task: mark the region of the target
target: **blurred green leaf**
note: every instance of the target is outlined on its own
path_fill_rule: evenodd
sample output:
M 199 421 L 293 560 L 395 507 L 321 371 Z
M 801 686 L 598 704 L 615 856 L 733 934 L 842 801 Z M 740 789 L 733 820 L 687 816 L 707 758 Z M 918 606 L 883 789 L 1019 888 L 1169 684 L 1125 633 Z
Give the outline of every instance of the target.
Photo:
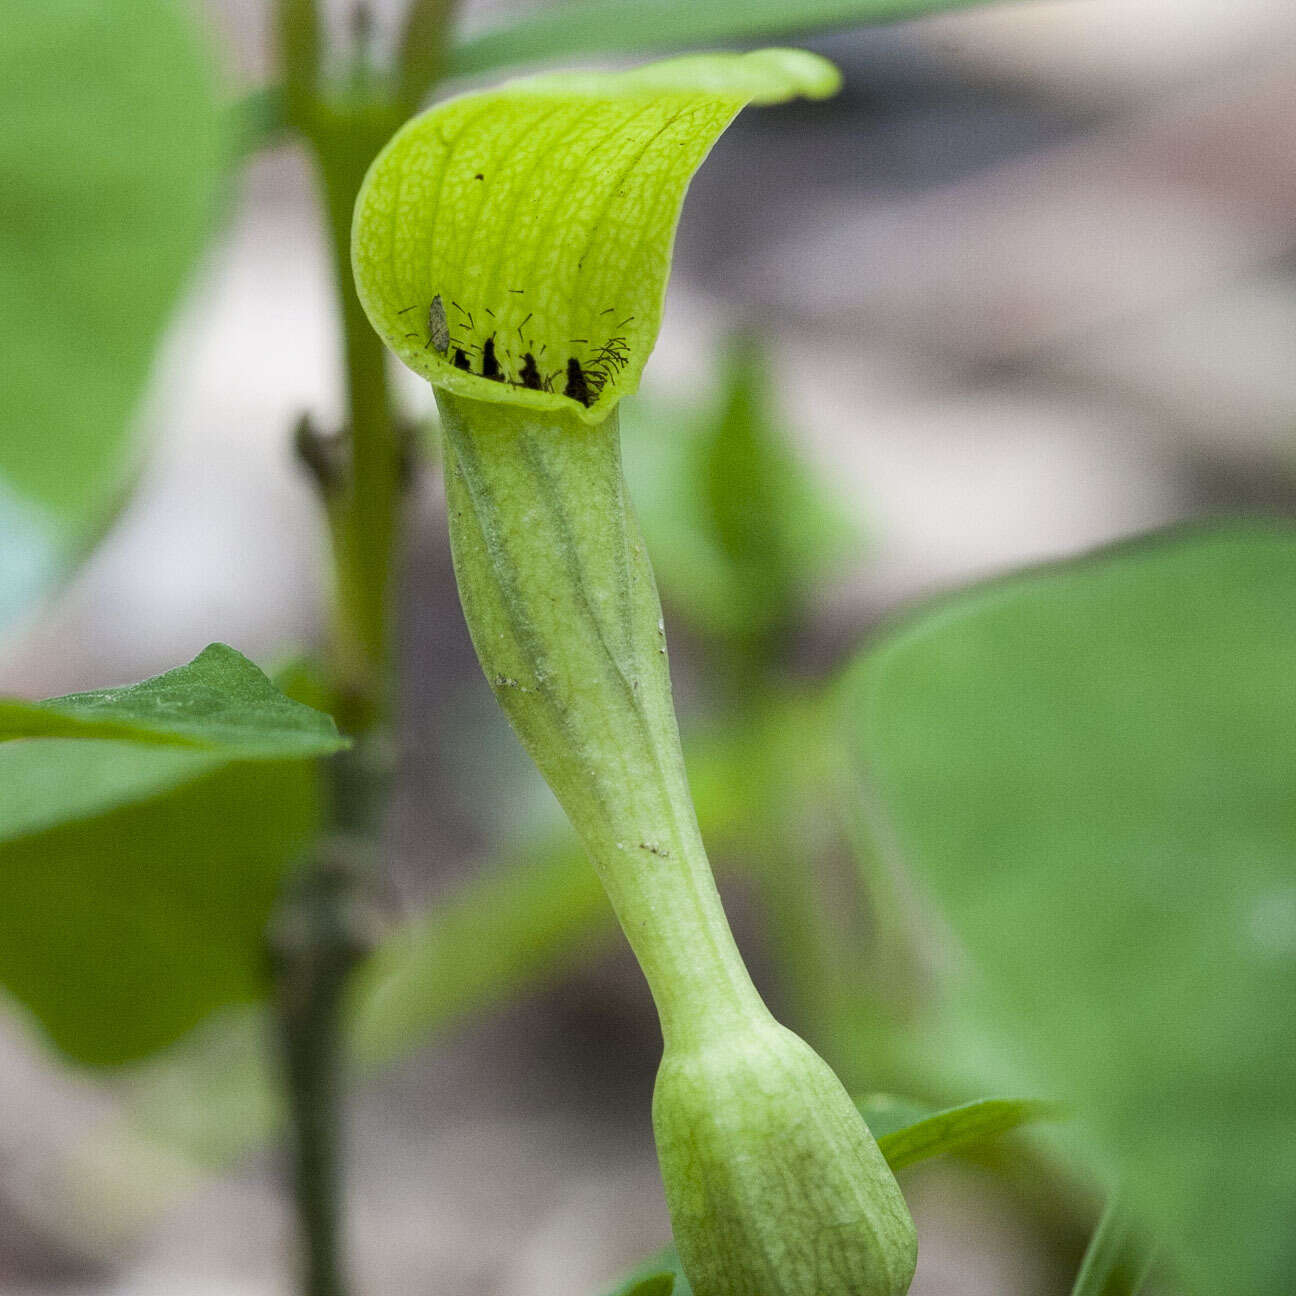
M 1055 1093 L 1073 1102 L 1078 1118 L 1058 1135 L 1101 1172 L 1126 1180 L 1131 1203 L 1166 1240 L 1193 1292 L 1282 1296 L 1296 1267 L 1296 1051 L 1291 1048 L 1296 1002 L 1296 529 L 1282 524 L 1238 524 L 1160 538 L 989 585 L 916 617 L 852 671 L 844 698 L 900 854 L 915 868 L 966 951 L 966 966 L 952 976 L 943 1047 L 947 1068 L 962 1060 L 987 1083 Z
M 1152 1267 L 1153 1253 L 1127 1209 L 1121 1194 L 1115 1193 L 1110 1199 L 1088 1247 L 1071 1296 L 1136 1296 L 1142 1290 Z
M 123 1104 L 125 1121 L 133 1136 L 167 1149 L 189 1163 L 206 1170 L 223 1170 L 274 1136 L 283 1124 L 284 1100 L 277 1059 L 269 1054 L 265 1044 L 274 1028 L 266 1004 L 259 1002 L 220 1009 L 164 1051 L 147 1056 L 115 1078 Z
M 286 119 L 299 128 L 309 125 L 321 89 L 320 78 L 326 39 L 318 0 L 274 0 L 273 11 L 276 57 L 284 78 L 283 99 Z
M 749 638 L 783 630 L 795 622 L 805 597 L 828 563 L 840 556 L 855 537 L 846 515 L 793 452 L 780 426 L 765 352 L 754 338 L 740 336 L 732 340 L 722 368 L 724 388 L 718 408 L 713 412 L 694 469 L 701 484 L 707 523 L 730 568 L 729 634 Z
M 611 1292 L 608 1296 L 692 1296 L 692 1287 L 682 1269 L 677 1251 L 672 1243 L 638 1267 Z
M 61 822 L 0 841 L 0 981 L 37 1018 L 49 1039 L 72 1059 L 92 1065 L 113 1065 L 141 1057 L 179 1037 L 218 1005 L 254 999 L 265 991 L 260 966 L 264 931 L 286 868 L 308 847 L 318 820 L 318 794 L 310 762 L 225 763 L 206 753 L 83 740 L 47 739 L 0 748 L 0 781 L 8 788 L 44 788 L 100 777 L 105 763 L 130 763 L 133 780 L 118 779 L 114 804 L 97 810 L 80 804 L 75 818 L 64 809 Z
M 899 1129 L 876 1135 L 880 1148 L 892 1170 L 897 1171 L 927 1159 L 961 1152 L 1032 1122 L 1057 1118 L 1061 1111 L 1059 1105 L 1037 1100 L 982 1099 L 939 1112 Z
M 226 106 L 226 130 L 233 161 L 243 160 L 264 149 L 275 147 L 286 139 L 289 128 L 284 87 L 270 84 L 246 93 Z
M 870 1093 L 855 1096 L 854 1101 L 876 1139 L 918 1123 L 933 1113 L 932 1104 L 917 1099 L 886 1093 Z
M 444 71 L 451 19 L 455 8 L 455 0 L 411 0 L 405 11 L 404 23 L 397 49 L 397 97 L 412 113 L 436 84 Z
M 330 717 L 286 698 L 253 663 L 225 644 L 212 644 L 186 665 L 131 686 L 75 694 L 39 702 L 0 697 L 0 740 L 29 737 L 80 737 L 131 740 L 148 744 L 177 744 L 217 751 L 228 758 L 300 758 L 329 754 L 347 745 Z
M 392 932 L 355 975 L 352 994 L 353 1024 L 350 1032 L 353 1055 L 361 1065 L 375 1065 L 413 1050 L 431 1033 L 527 987 L 552 979 L 566 963 L 587 960 L 608 946 L 615 930 L 611 907 L 588 858 L 572 834 L 565 829 L 549 844 L 539 845 L 519 864 L 490 871 Z
M 585 963 L 609 946 L 617 927 L 603 888 L 572 831 L 565 827 L 518 858 L 500 862 L 393 928 L 352 977 L 347 1032 L 351 1060 L 363 1072 L 407 1055 L 475 1014 L 561 976 L 565 968 Z M 141 1068 L 133 1078 L 130 1101 L 135 1119 L 151 1135 L 181 1149 L 205 1164 L 225 1165 L 272 1134 L 281 1113 L 262 1047 L 265 1023 L 231 1018 L 218 1022 Z M 204 1101 L 195 1106 L 191 1096 L 200 1090 Z
M 654 570 L 663 598 L 696 628 L 708 633 L 724 632 L 733 624 L 729 614 L 732 572 L 710 528 L 695 466 L 711 422 L 705 413 L 692 407 L 642 396 L 622 404 L 620 413 L 625 474 L 652 556 Z
M 224 150 L 212 65 L 185 7 L 166 0 L 107 5 L 90 0 L 0 0 L 0 301 L 0 352 L 5 358 L 4 400 L 0 404 L 0 623 L 13 614 L 61 572 L 73 552 L 93 539 L 124 489 L 132 456 L 129 431 L 163 326 L 210 229 Z
M 663 1271 L 634 1282 L 621 1289 L 620 1296 L 671 1296 L 676 1286 L 676 1274 Z
M 893 22 L 969 5 L 975 0 L 745 0 L 740 5 L 732 0 L 587 0 L 553 6 L 461 42 L 449 52 L 449 72 L 474 75 L 497 67 L 614 52 L 640 53 L 697 45 L 759 40 L 868 23 Z
M 105 1066 L 136 1059 L 174 1040 L 219 1005 L 255 999 L 263 992 L 263 936 L 284 873 L 310 845 L 321 813 L 314 757 L 342 746 L 330 720 L 279 696 L 255 667 L 232 650 L 216 645 L 184 667 L 132 688 L 7 707 L 10 734 L 40 735 L 0 744 L 0 982 L 33 1014 L 54 1044 L 76 1061 Z
M 852 546 L 858 535 L 844 507 L 792 450 L 768 379 L 766 354 L 753 338 L 734 338 L 721 365 L 722 387 L 714 406 L 704 410 L 673 409 L 655 402 L 633 401 L 621 412 L 626 471 L 652 552 L 663 595 L 700 630 L 736 643 L 747 654 L 762 658 L 769 653 L 768 638 L 794 624 L 807 594 L 832 563 Z

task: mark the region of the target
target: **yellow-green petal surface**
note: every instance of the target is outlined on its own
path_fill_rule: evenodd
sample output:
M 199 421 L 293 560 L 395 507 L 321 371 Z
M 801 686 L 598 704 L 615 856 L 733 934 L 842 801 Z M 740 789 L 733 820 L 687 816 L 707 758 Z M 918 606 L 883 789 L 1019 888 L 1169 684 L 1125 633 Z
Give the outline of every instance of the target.
M 803 50 L 772 49 L 748 53 L 686 56 L 627 71 L 544 74 L 448 100 L 407 123 L 375 160 L 357 199 L 352 255 L 359 295 L 376 330 L 404 363 L 435 386 L 472 398 L 571 411 L 588 423 L 600 423 L 621 397 L 635 390 L 659 328 L 676 224 L 689 180 L 725 127 L 744 105 L 834 94 L 840 78 L 832 64 Z

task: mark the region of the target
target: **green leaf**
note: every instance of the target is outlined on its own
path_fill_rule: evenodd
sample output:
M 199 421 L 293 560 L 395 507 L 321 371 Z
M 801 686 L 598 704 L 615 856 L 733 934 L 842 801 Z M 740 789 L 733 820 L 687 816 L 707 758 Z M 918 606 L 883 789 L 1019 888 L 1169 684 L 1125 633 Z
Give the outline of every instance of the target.
M 173 1041 L 219 1005 L 261 997 L 262 937 L 284 872 L 308 846 L 319 818 L 314 772 L 307 761 L 223 764 L 206 753 L 143 749 L 125 744 L 51 739 L 0 748 L 0 785 L 51 790 L 59 783 L 99 773 L 107 762 L 133 760 L 135 780 L 116 784 L 116 803 L 95 811 L 83 804 L 46 810 L 51 826 L 8 836 L 0 844 L 0 981 L 38 1020 L 50 1040 L 72 1059 L 91 1065 L 113 1065 L 141 1057 Z
M 96 535 L 124 490 L 132 457 L 129 430 L 164 323 L 210 229 L 224 149 L 211 63 L 183 6 L 163 0 L 108 5 L 89 0 L 0 0 L 0 161 L 4 198 L 0 227 L 0 352 L 5 358 L 5 397 L 0 415 L 0 623 L 62 572 L 69 557 Z
M 7 735 L 25 738 L 0 744 L 0 983 L 32 1013 L 54 1045 L 78 1062 L 108 1066 L 141 1057 L 176 1039 L 219 1005 L 256 1000 L 263 992 L 263 935 L 285 872 L 308 848 L 318 826 L 320 810 L 315 758 L 343 745 L 328 718 L 279 696 L 257 669 L 232 650 L 216 644 L 189 665 L 135 687 L 3 708 Z
M 1088 1247 L 1071 1296 L 1137 1296 L 1150 1273 L 1154 1259 L 1153 1251 L 1140 1234 L 1137 1223 L 1131 1216 L 1120 1194 L 1116 1193 L 1111 1196 Z
M 733 572 L 714 535 L 707 512 L 698 465 L 713 424 L 705 410 L 643 394 L 619 408 L 626 479 L 652 556 L 655 576 L 664 601 L 696 629 L 711 634 L 726 634 L 735 622 Z
M 244 160 L 263 150 L 275 147 L 284 142 L 289 130 L 285 92 L 283 86 L 269 85 L 246 93 L 226 106 L 226 128 L 231 154 L 235 161 Z
M 649 1276 L 633 1283 L 622 1290 L 624 1296 L 671 1296 L 676 1286 L 676 1274 L 664 1271 Z
M 462 1023 L 542 984 L 553 982 L 602 953 L 615 931 L 615 921 L 602 885 L 571 830 L 564 828 L 482 868 L 483 872 L 388 931 L 377 949 L 356 972 L 351 985 L 348 1041 L 352 1063 L 363 1073 L 403 1057 Z M 266 1025 L 241 1019 L 224 1030 L 215 1022 L 209 1035 L 187 1041 L 141 1068 L 130 1091 L 134 1117 L 147 1133 L 210 1165 L 226 1165 L 271 1135 L 280 1115 L 259 1041 Z M 769 843 L 766 785 L 749 783 L 752 738 L 746 728 L 692 736 L 687 763 L 703 835 L 717 849 L 717 862 L 748 858 Z M 927 1113 L 904 1107 L 890 1129 Z M 873 1126 L 878 1112 L 871 1107 L 866 1117 Z M 200 1105 L 190 1099 L 197 1090 L 204 1095 Z M 289 675 L 280 682 L 298 692 Z
M 150 744 L 177 744 L 217 751 L 227 758 L 269 759 L 326 755 L 347 745 L 329 716 L 290 700 L 277 690 L 257 667 L 226 644 L 212 644 L 188 664 L 129 687 L 93 691 L 37 702 L 0 697 L 0 740 L 27 737 L 80 737 L 130 740 Z
M 1258 522 L 1164 537 L 978 589 L 914 619 L 852 673 L 845 699 L 897 846 L 928 887 L 966 952 L 966 969 L 952 980 L 942 1047 L 947 1067 L 961 1055 L 986 1083 L 1021 1085 L 1066 1097 L 1079 1116 L 1060 1136 L 1101 1171 L 1126 1181 L 1131 1205 L 1163 1237 L 1193 1292 L 1282 1296 L 1296 1270 L 1296 1236 L 1289 1227 L 1296 1195 L 1296 1020 L 1296 529 Z
M 725 388 L 697 466 L 711 530 L 732 571 L 729 634 L 748 636 L 785 630 L 797 617 L 804 599 L 828 563 L 840 555 L 854 536 L 843 512 L 798 459 L 781 427 L 764 351 L 753 337 L 733 338 L 724 366 Z
M 317 0 L 275 0 L 274 13 L 277 56 L 284 78 L 283 96 L 286 117 L 295 126 L 304 127 L 309 124 L 321 89 L 319 82 L 325 40 L 322 21 Z
M 471 398 L 573 412 L 588 424 L 601 422 L 620 397 L 634 390 L 657 335 L 676 225 L 687 182 L 721 132 L 745 104 L 832 95 L 840 81 L 834 67 L 804 50 L 767 50 L 754 53 L 691 56 L 617 73 L 575 72 L 532 77 L 441 103 L 403 127 L 373 163 L 358 197 L 352 247 L 357 290 L 374 328 L 404 363 L 437 387 Z
M 224 761 L 218 754 L 190 749 L 142 746 L 133 742 L 112 740 L 89 743 L 77 740 L 49 738 L 30 743 L 5 743 L 0 749 L 0 845 L 77 820 L 92 817 L 163 795 L 183 784 L 220 768 Z
M 934 1113 L 932 1105 L 917 1099 L 888 1093 L 877 1093 L 855 1095 L 854 1101 L 876 1139 L 881 1140 L 884 1136 L 918 1123 Z
M 406 7 L 404 23 L 398 44 L 396 62 L 397 99 L 412 110 L 418 107 L 430 89 L 437 84 L 445 70 L 450 21 L 454 7 L 454 0 L 411 0 Z
M 611 1292 L 608 1296 L 692 1296 L 692 1287 L 683 1271 L 676 1247 L 672 1244 L 639 1266 Z
M 552 979 L 565 964 L 604 949 L 616 927 L 603 887 L 579 843 L 564 829 L 551 844 L 539 846 L 518 864 L 492 871 L 393 931 L 355 975 L 352 988 L 353 1023 L 350 1032 L 352 1055 L 363 1066 L 373 1066 L 417 1047 L 429 1034 L 539 982 Z
M 891 22 L 966 6 L 974 0 L 745 0 L 741 5 L 729 0 L 589 0 L 556 5 L 464 41 L 451 50 L 449 71 L 471 75 L 507 65 L 614 52 L 639 53 L 694 45 L 764 40 L 859 24 Z
M 738 336 L 730 340 L 721 365 L 722 390 L 709 408 L 638 399 L 621 409 L 624 466 L 664 598 L 699 630 L 726 640 L 766 665 L 771 639 L 795 621 L 810 589 L 857 537 L 845 509 L 795 453 L 768 380 L 765 351 L 754 338 Z
M 892 1170 L 898 1171 L 924 1160 L 964 1151 L 1034 1121 L 1054 1119 L 1062 1112 L 1058 1105 L 1036 1100 L 982 1099 L 939 1112 L 899 1129 L 878 1136 L 879 1146 Z

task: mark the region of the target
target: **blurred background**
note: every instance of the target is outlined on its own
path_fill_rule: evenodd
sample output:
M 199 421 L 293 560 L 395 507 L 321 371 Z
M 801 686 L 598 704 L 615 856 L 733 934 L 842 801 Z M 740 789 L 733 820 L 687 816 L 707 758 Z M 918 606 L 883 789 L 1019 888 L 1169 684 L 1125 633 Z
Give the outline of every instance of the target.
M 846 87 L 834 101 L 748 111 L 721 140 L 689 191 L 662 335 L 626 433 L 632 490 L 643 496 L 646 529 L 672 506 L 670 469 L 653 443 L 687 393 L 694 410 L 722 400 L 725 346 L 738 328 L 759 339 L 756 366 L 784 413 L 780 429 L 849 535 L 788 628 L 780 664 L 790 682 L 826 678 L 882 620 L 928 594 L 1191 517 L 1292 512 L 1296 499 L 1296 10 L 1288 0 L 1078 0 L 1001 6 L 804 41 L 842 67 Z M 287 433 L 302 409 L 335 423 L 341 412 L 332 286 L 310 173 L 290 146 L 253 157 L 231 185 L 223 226 L 168 337 L 142 417 L 150 450 L 136 490 L 92 557 L 57 597 L 0 636 L 0 691 L 39 697 L 141 679 L 222 640 L 269 665 L 320 635 L 326 543 Z M 359 1292 L 508 1296 L 597 1291 L 669 1237 L 651 1140 L 649 1101 L 659 1042 L 648 996 L 623 945 L 601 929 L 537 985 L 358 1079 L 349 1117 L 351 1243 Z M 259 1296 L 290 1291 L 291 1229 L 273 1141 L 252 1131 L 235 1157 L 200 1155 L 185 1136 L 215 1099 L 199 1086 L 91 1079 L 57 1065 L 15 1012 L 0 1023 L 0 1291 L 45 1296 L 91 1293 Z M 450 570 L 438 474 L 423 473 L 409 524 L 402 599 L 402 724 L 381 909 L 391 922 L 421 910 L 559 817 L 498 714 L 468 645 Z M 924 1245 L 915 1296 L 1039 1296 L 1067 1290 L 1077 1238 L 1042 1227 L 988 1170 L 960 1165 L 908 1179 Z M 689 601 L 687 563 L 662 577 L 682 709 L 705 723 L 718 636 Z M 265 5 L 257 0 L 207 0 L 200 8 L 225 52 L 231 91 L 258 86 L 270 72 Z M 727 888 L 741 940 L 772 1000 L 789 999 L 746 883 Z M 521 6 L 468 1 L 463 29 L 486 29 Z M 234 1028 L 209 1040 L 211 1068 L 256 1040 Z M 412 414 L 429 415 L 430 397 L 407 373 L 400 387 Z M 375 4 L 380 27 L 398 5 Z

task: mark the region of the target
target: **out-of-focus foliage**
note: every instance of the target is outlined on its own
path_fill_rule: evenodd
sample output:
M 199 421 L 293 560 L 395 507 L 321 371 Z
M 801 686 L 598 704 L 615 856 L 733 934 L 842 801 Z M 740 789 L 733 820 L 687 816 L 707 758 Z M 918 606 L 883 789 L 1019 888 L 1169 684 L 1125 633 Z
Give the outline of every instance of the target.
M 892 1170 L 897 1171 L 926 1160 L 964 1151 L 1031 1123 L 1056 1117 L 1059 1113 L 1058 1105 L 1038 1100 L 1006 1099 L 982 1099 L 932 1114 L 908 1126 L 879 1135 L 878 1143 Z
M 1111 1198 L 1088 1247 L 1070 1296 L 1136 1296 L 1142 1289 L 1155 1263 L 1155 1247 L 1149 1245 L 1138 1220 L 1129 1213 L 1119 1191 Z
M 215 1007 L 260 995 L 264 930 L 285 871 L 310 842 L 319 816 L 314 759 L 343 745 L 330 719 L 279 696 L 256 667 L 231 649 L 216 644 L 189 665 L 132 688 L 77 695 L 42 704 L 6 703 L 7 735 L 23 739 L 0 744 L 0 982 L 33 1013 L 53 1042 L 75 1061 L 106 1066 L 138 1058 L 178 1037 Z
M 599 955 L 615 938 L 615 922 L 603 888 L 573 833 L 564 827 L 501 860 L 485 865 L 480 876 L 392 928 L 357 972 L 350 997 L 347 1034 L 352 1058 L 360 1068 L 377 1067 L 403 1056 L 459 1025 L 470 1013 L 482 1013 Z M 153 1135 L 206 1164 L 225 1165 L 271 1134 L 279 1115 L 270 1068 L 257 1046 L 265 1027 L 239 1019 L 220 1024 L 149 1062 L 134 1076 L 132 1104 L 136 1121 Z M 687 745 L 687 764 L 701 827 L 722 869 L 727 861 L 750 861 L 757 851 L 772 851 L 770 825 L 760 816 L 771 807 L 764 769 L 753 771 L 752 752 L 758 740 L 747 727 L 698 733 Z M 810 722 L 805 708 L 775 706 L 775 721 L 799 732 Z M 816 783 L 824 771 L 798 746 L 798 774 Z M 192 1103 L 193 1092 L 204 1094 L 202 1105 Z
M 843 513 L 812 479 L 777 424 L 778 411 L 764 351 L 753 338 L 741 337 L 734 340 L 722 372 L 725 384 L 721 405 L 709 421 L 711 436 L 703 443 L 690 480 L 700 480 L 706 518 L 732 573 L 724 626 L 730 635 L 761 635 L 788 629 L 798 617 L 807 590 L 818 580 L 826 563 L 841 554 L 853 533 Z
M 498 861 L 481 875 L 388 931 L 373 954 L 357 970 L 348 996 L 347 1037 L 352 1061 L 361 1073 L 405 1056 L 467 1019 L 548 982 L 604 951 L 612 940 L 616 922 L 603 888 L 573 833 L 565 828 L 532 845 L 521 858 Z M 137 1070 L 131 1082 L 133 1117 L 147 1133 L 206 1165 L 225 1166 L 271 1135 L 282 1115 L 272 1067 L 261 1046 L 269 1028 L 261 1009 L 254 1014 L 228 1016 Z M 203 1103 L 193 1103 L 194 1092 L 203 1092 Z
M 854 670 L 845 696 L 860 749 L 903 857 L 925 882 L 966 953 L 967 967 L 952 980 L 944 1063 L 968 1062 L 985 1083 L 1026 1087 L 1074 1101 L 1077 1120 L 1065 1127 L 1072 1146 L 1127 1182 L 1131 1205 L 1160 1232 L 1194 1292 L 1281 1296 L 1296 1270 L 1291 1208 L 1296 1192 L 1296 856 L 1296 530 L 1286 525 L 1240 524 L 1198 534 L 1162 538 L 978 589 L 918 617 Z
M 630 402 L 621 412 L 627 474 L 649 543 L 663 596 L 699 630 L 748 655 L 766 657 L 776 647 L 770 640 L 797 622 L 807 594 L 857 537 L 846 511 L 793 452 L 768 380 L 766 354 L 754 338 L 739 335 L 732 340 L 720 366 L 721 388 L 710 408 L 690 410 L 644 401 Z
M 5 374 L 0 405 L 0 622 L 18 610 L 60 572 L 75 551 L 92 539 L 124 489 L 131 452 L 130 427 L 164 322 L 211 225 L 223 147 L 212 67 L 184 7 L 166 0 L 105 4 L 87 0 L 0 0 L 0 345 Z
M 671 1244 L 641 1265 L 609 1294 L 609 1296 L 692 1296 L 692 1288 L 683 1270 L 676 1248 Z
M 683 1291 L 682 1274 L 661 1272 L 634 1283 L 625 1294 L 625 1296 L 670 1296 L 678 1287 Z
M 347 1033 L 352 1060 L 361 1068 L 378 1066 L 404 1056 L 462 1022 L 471 1012 L 484 1013 L 598 955 L 615 939 L 615 920 L 602 885 L 572 831 L 563 827 L 511 857 L 486 866 L 479 877 L 392 928 L 356 974 L 350 997 Z M 280 1115 L 269 1065 L 258 1045 L 266 1026 L 239 1018 L 219 1023 L 157 1059 L 150 1059 L 134 1078 L 132 1104 L 137 1122 L 154 1136 L 206 1164 L 225 1165 L 271 1134 Z M 736 774 L 748 745 L 717 735 L 693 748 L 688 763 L 702 826 L 709 840 L 722 844 L 753 830 L 753 815 Z M 191 1101 L 197 1090 L 205 1095 L 200 1107 Z
M 226 130 L 231 158 L 235 161 L 249 157 L 262 149 L 277 146 L 287 138 L 288 127 L 284 92 L 281 88 L 269 86 L 250 91 L 234 101 L 226 109 Z
M 566 964 L 584 961 L 608 946 L 614 927 L 612 910 L 589 860 L 570 832 L 562 831 L 551 844 L 537 844 L 519 866 L 502 868 L 477 879 L 392 933 L 357 975 L 354 989 L 353 1052 L 358 1062 L 371 1065 L 403 1055 L 440 1027 L 549 977 Z
M 804 35 L 818 29 L 894 21 L 965 6 L 973 0 L 741 0 L 639 0 L 631 5 L 622 0 L 582 0 L 555 6 L 464 41 L 450 51 L 447 70 L 471 75 L 503 66 L 618 52 L 634 53 L 696 45 L 708 45 L 763 40 L 790 33 Z
M 931 1105 L 913 1097 L 883 1092 L 856 1095 L 854 1100 L 876 1138 L 880 1140 L 887 1135 L 917 1124 L 933 1114 L 933 1109 Z

